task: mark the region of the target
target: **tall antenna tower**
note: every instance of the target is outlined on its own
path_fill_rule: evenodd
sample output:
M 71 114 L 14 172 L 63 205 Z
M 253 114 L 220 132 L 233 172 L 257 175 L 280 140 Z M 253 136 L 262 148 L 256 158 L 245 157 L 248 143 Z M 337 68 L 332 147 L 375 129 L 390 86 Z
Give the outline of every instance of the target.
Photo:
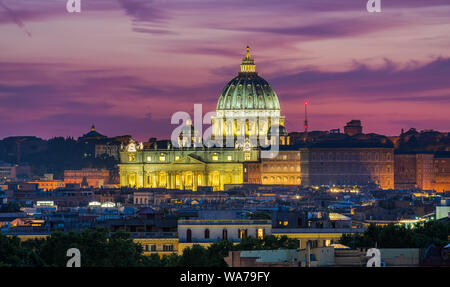
M 304 129 L 304 140 L 306 143 L 308 131 L 308 126 L 307 111 L 308 101 L 305 101 L 304 104 L 305 112 Z

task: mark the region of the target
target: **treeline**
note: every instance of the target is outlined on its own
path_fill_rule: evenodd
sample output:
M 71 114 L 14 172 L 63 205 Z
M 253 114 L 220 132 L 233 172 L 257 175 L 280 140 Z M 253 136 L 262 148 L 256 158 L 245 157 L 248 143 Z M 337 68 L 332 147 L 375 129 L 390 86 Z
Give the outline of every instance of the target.
M 95 158 L 95 143 L 86 144 L 71 138 L 55 137 L 46 141 L 37 138 L 29 142 L 21 142 L 21 154 L 20 161 L 28 163 L 31 167 L 33 175 L 42 175 L 45 173 L 53 173 L 57 179 L 63 179 L 64 170 L 71 169 L 94 168 L 99 168 L 114 169 L 118 161 L 111 157 L 106 156 Z M 17 163 L 17 143 L 0 141 L 0 160 L 11 163 Z
M 46 238 L 38 239 L 33 239 L 21 241 L 17 236 L 9 237 L 4 235 L 0 235 L 0 266 L 25 267 L 65 267 L 67 262 L 70 258 L 66 256 L 68 248 L 79 248 L 81 255 L 81 265 L 88 267 L 125 267 L 142 266 L 142 246 L 134 243 L 127 233 L 121 232 L 117 232 L 109 234 L 107 230 L 103 229 L 93 230 L 87 229 L 81 232 L 72 232 L 66 233 L 58 231 L 53 233 Z
M 291 239 L 285 236 L 278 237 L 271 235 L 260 239 L 250 237 L 242 239 L 238 244 L 234 244 L 230 241 L 225 240 L 214 243 L 207 248 L 195 244 L 191 247 L 184 249 L 182 255 L 177 255 L 173 254 L 168 256 L 161 257 L 155 254 L 149 256 L 145 259 L 146 263 L 146 266 L 157 267 L 226 267 L 227 265 L 223 258 L 227 257 L 230 251 L 251 250 L 264 250 L 287 249 L 297 249 L 300 243 L 295 239 Z
M 444 246 L 449 242 L 450 230 L 450 223 L 441 221 L 428 221 L 428 222 L 417 224 L 413 227 L 406 227 L 402 225 L 398 225 L 390 224 L 384 227 L 376 226 L 372 224 L 367 228 L 363 234 L 345 234 L 341 237 L 340 242 L 342 244 L 354 248 L 368 248 L 372 247 L 383 248 L 426 248 L 431 244 L 435 244 L 439 246 Z
M 76 248 L 80 250 L 82 267 L 188 267 L 211 266 L 227 266 L 224 260 L 230 250 L 247 250 L 278 249 L 283 248 L 294 249 L 298 247 L 298 241 L 284 237 L 267 236 L 262 240 L 248 237 L 236 245 L 229 241 L 221 241 L 213 244 L 207 248 L 197 245 L 184 249 L 182 255 L 173 254 L 161 257 L 155 254 L 150 256 L 143 256 L 143 246 L 134 242 L 126 232 L 118 232 L 110 233 L 105 229 L 87 229 L 81 232 L 70 232 L 66 233 L 58 231 L 45 238 L 21 241 L 18 237 L 10 237 L 0 234 L 0 266 L 23 267 L 65 267 L 70 257 L 66 256 L 67 249 Z

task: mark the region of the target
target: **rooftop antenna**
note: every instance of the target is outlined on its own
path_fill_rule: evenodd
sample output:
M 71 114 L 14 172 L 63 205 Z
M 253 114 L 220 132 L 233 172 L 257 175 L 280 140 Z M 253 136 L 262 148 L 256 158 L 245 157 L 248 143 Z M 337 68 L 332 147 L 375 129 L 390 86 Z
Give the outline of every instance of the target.
M 308 131 L 308 126 L 307 111 L 308 101 L 305 101 L 304 104 L 305 112 L 304 129 L 304 140 L 306 143 Z

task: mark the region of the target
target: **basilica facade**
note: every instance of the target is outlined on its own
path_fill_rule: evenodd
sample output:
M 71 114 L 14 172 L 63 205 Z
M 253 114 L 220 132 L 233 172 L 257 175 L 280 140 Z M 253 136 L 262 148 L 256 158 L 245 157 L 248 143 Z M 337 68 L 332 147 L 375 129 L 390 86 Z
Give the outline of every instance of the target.
M 261 152 L 263 147 L 281 145 L 286 146 L 290 144 L 288 135 L 284 126 L 284 118 L 281 114 L 279 101 L 277 95 L 268 82 L 258 75 L 249 47 L 247 47 L 238 75 L 225 86 L 219 97 L 215 115 L 212 119 L 212 139 L 233 143 L 209 147 L 204 144 L 201 137 L 189 121 L 180 135 L 177 144 L 170 141 L 160 141 L 145 145 L 132 141 L 121 149 L 119 169 L 121 186 L 140 188 L 151 188 L 184 189 L 197 190 L 202 187 L 207 187 L 215 190 L 223 190 L 226 184 L 242 184 L 248 181 L 249 165 L 250 170 L 254 170 L 254 164 L 261 162 Z M 298 185 L 301 177 L 298 171 L 289 182 Z M 255 177 L 254 173 L 250 173 L 251 178 Z M 269 184 L 269 179 L 263 181 Z M 255 179 L 255 183 L 260 181 Z

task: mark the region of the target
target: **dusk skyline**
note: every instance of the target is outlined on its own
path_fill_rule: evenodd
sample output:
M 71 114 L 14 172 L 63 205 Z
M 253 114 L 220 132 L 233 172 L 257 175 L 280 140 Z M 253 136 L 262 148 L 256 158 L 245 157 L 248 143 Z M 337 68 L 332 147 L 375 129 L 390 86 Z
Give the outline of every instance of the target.
M 361 119 L 364 131 L 397 136 L 402 128 L 432 129 L 448 132 L 450 120 L 450 52 L 450 5 L 449 1 L 399 0 L 382 1 L 383 13 L 367 13 L 365 0 L 329 1 L 192 1 L 82 0 L 82 14 L 68 14 L 65 9 L 65 1 L 45 0 L 38 1 L 0 0 L 0 101 L 0 137 L 31 135 L 46 138 L 57 136 L 79 136 L 87 132 L 93 123 L 102 134 L 110 136 L 129 134 L 142 141 L 151 137 L 168 138 L 175 125 L 170 124 L 171 115 L 178 111 L 192 112 L 194 103 L 202 103 L 204 112 L 214 110 L 219 96 L 226 83 L 237 75 L 246 46 L 250 44 L 258 73 L 270 83 L 278 95 L 288 131 L 303 131 L 303 102 L 308 99 L 309 130 L 328 130 L 343 127 L 348 120 Z

